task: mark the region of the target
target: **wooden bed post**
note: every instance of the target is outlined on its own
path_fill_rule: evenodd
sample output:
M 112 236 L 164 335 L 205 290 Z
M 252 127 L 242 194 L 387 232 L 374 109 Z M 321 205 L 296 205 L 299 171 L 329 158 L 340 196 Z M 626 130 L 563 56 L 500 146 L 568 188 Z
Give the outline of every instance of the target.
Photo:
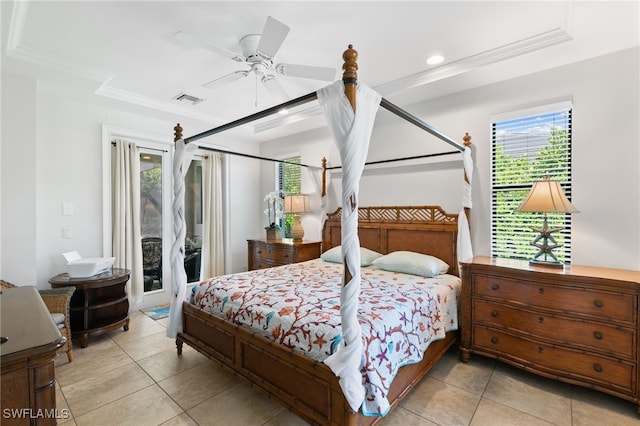
M 323 198 L 326 194 L 326 177 L 327 165 L 327 161 L 326 157 L 323 157 L 321 161 L 322 172 L 321 189 L 321 195 Z
M 342 79 L 344 84 L 344 92 L 351 105 L 354 112 L 356 111 L 356 99 L 357 77 L 358 63 L 357 65 L 358 52 L 354 49 L 352 44 L 348 44 L 348 49 L 343 52 L 343 58 L 344 62 L 343 67 L 343 75 Z M 344 260 L 345 264 L 344 273 L 344 281 L 343 285 L 345 285 L 351 281 L 352 277 L 350 273 L 350 269 L 345 256 Z M 353 195 L 350 196 L 350 207 L 352 211 L 356 206 L 356 200 L 353 199 Z
M 181 139 L 183 138 L 183 130 L 179 123 L 177 123 L 177 124 L 174 128 L 174 142 L 176 142 Z
M 344 63 L 342 68 L 344 70 L 342 79 L 345 87 L 345 95 L 349 101 L 354 111 L 356 110 L 356 96 L 357 76 L 358 65 L 357 63 L 358 53 L 350 43 L 347 50 L 343 54 Z
M 471 137 L 468 132 L 467 132 L 463 138 L 463 142 L 466 148 L 471 146 Z M 471 214 L 470 208 L 468 207 L 464 207 L 465 214 L 467 218 L 468 223 L 470 224 Z M 469 179 L 467 175 L 465 169 L 464 174 L 464 181 L 469 184 Z

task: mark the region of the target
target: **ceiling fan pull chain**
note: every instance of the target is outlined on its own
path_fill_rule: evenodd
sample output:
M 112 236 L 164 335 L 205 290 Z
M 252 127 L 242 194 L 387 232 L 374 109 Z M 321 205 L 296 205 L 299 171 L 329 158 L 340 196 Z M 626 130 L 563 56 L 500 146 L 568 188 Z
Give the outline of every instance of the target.
M 258 105 L 258 77 L 256 73 L 255 75 L 255 106 L 257 109 Z

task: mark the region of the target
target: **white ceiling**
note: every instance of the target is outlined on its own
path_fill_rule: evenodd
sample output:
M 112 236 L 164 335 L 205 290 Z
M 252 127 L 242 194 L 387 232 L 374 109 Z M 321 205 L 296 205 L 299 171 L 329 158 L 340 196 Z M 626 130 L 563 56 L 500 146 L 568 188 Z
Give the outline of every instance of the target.
M 172 36 L 179 30 L 240 54 L 239 39 L 246 34 L 260 33 L 268 15 L 292 28 L 273 61 L 337 68 L 336 79 L 341 77 L 342 53 L 350 42 L 359 53 L 359 79 L 402 108 L 413 103 L 639 45 L 639 1 L 606 2 L 580 1 L 431 1 L 387 2 L 231 1 L 120 1 L 2 1 L 2 71 L 34 77 L 42 88 L 86 101 L 178 122 L 190 122 L 199 132 L 275 105 L 268 93 L 252 75 L 217 89 L 205 89 L 202 84 L 246 66 L 220 55 L 197 47 L 187 48 Z M 310 103 L 285 116 L 273 116 L 235 130 L 233 135 L 251 140 L 267 140 L 318 125 L 318 107 Z M 330 83 L 278 75 L 281 84 L 291 98 L 301 96 Z M 183 92 L 206 100 L 196 105 L 181 103 L 172 98 Z M 441 65 L 427 66 L 425 59 L 436 52 L 446 57 Z

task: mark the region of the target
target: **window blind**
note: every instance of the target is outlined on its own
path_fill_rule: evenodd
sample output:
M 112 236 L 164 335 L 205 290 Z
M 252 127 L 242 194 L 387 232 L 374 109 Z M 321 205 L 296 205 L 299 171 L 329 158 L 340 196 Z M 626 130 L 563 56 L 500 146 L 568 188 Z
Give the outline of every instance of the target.
M 531 259 L 539 250 L 530 244 L 538 234 L 533 228 L 542 227 L 543 217 L 541 213 L 522 213 L 514 211 L 525 198 L 534 182 L 543 179 L 546 175 L 552 180 L 559 181 L 568 199 L 571 200 L 571 179 L 572 145 L 571 128 L 572 111 L 570 106 L 492 123 L 492 163 L 491 244 L 492 256 L 501 257 Z M 552 235 L 561 246 L 553 251 L 559 260 L 569 264 L 571 260 L 571 215 L 562 213 L 547 215 L 549 226 L 564 228 Z
M 277 169 L 276 190 L 282 191 L 286 194 L 301 194 L 301 167 L 298 165 L 302 162 L 300 156 L 285 158 L 286 163 L 278 163 Z M 279 225 L 283 231 L 283 235 L 286 239 L 291 237 L 290 233 L 294 219 L 292 214 L 286 214 L 284 218 L 281 219 Z

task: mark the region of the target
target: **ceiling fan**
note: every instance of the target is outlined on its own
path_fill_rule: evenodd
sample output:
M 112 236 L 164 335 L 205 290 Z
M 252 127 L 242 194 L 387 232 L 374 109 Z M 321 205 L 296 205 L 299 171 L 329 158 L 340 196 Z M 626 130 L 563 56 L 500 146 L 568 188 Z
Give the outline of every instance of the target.
M 288 76 L 330 81 L 334 80 L 336 71 L 332 68 L 284 63 L 274 63 L 274 57 L 280 48 L 290 30 L 288 26 L 268 15 L 262 34 L 249 34 L 241 38 L 239 42 L 242 54 L 198 39 L 181 31 L 175 34 L 175 37 L 188 43 L 208 50 L 244 64 L 249 67 L 216 78 L 202 85 L 210 89 L 212 89 L 225 85 L 253 74 L 260 80 L 273 98 L 277 101 L 283 102 L 289 99 L 276 77 L 277 74 Z

